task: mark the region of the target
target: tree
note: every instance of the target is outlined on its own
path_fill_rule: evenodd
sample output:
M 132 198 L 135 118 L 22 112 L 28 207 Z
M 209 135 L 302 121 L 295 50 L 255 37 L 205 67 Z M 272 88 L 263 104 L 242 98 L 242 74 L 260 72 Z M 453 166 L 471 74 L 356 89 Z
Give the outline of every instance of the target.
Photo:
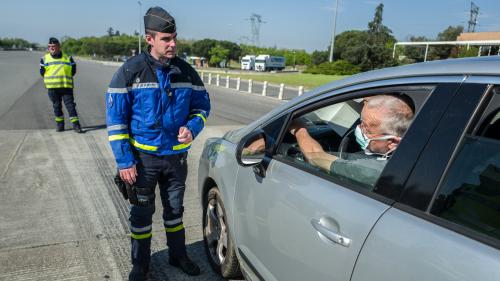
M 463 32 L 464 27 L 460 25 L 458 26 L 452 27 L 454 26 L 450 26 L 438 34 L 438 35 L 437 39 L 440 41 L 456 41 L 457 37 Z
M 392 36 L 389 34 L 393 32 L 386 26 L 382 23 L 383 20 L 383 8 L 384 6 L 381 2 L 376 8 L 374 19 L 370 22 L 368 24 L 368 33 L 371 37 L 370 39 L 374 41 L 377 43 L 385 42 Z
M 218 44 L 212 48 L 209 52 L 210 58 L 209 63 L 213 65 L 220 66 L 221 66 L 220 63 L 223 62 L 227 62 L 229 56 L 230 50 L 223 47 L 219 44 Z
M 228 59 L 235 60 L 237 61 L 242 56 L 242 52 L 240 46 L 235 43 L 228 41 L 219 41 L 218 45 L 219 44 L 222 47 L 228 50 L 229 50 Z
M 424 61 L 425 53 L 425 46 L 404 46 L 404 53 L 407 58 L 408 58 L 409 62 L 422 62 Z M 430 39 L 429 39 L 424 36 L 415 36 L 411 35 L 408 40 L 408 41 L 413 42 L 421 42 L 430 41 Z
M 341 33 L 335 37 L 335 41 L 334 58 L 346 60 L 352 64 L 358 65 L 362 63 L 362 59 L 365 55 L 365 51 L 368 47 L 367 45 L 368 37 L 368 33 L 365 31 L 353 30 L 349 30 Z
M 207 58 L 208 61 L 210 61 L 210 56 L 209 51 L 217 45 L 217 41 L 212 39 L 202 39 L 204 40 L 200 40 L 193 43 L 192 50 L 194 54 L 194 55 Z
M 459 49 L 455 46 L 439 46 L 432 48 L 431 52 L 431 56 L 436 59 L 445 59 L 451 57 L 456 57 Z M 463 32 L 463 26 L 460 25 L 456 26 L 449 26 L 444 30 L 438 34 L 437 39 L 439 41 L 456 41 L 457 37 Z
M 23 49 L 32 47 L 34 44 L 27 41 L 23 39 L 19 38 L 2 38 L 4 39 L 0 39 L 0 47 L 2 47 L 8 49 L 12 48 L 13 49 Z
M 322 63 L 327 62 L 329 59 L 329 52 L 327 51 L 314 51 L 311 56 L 311 63 L 314 65 L 318 65 Z
M 114 30 L 112 27 L 110 27 L 107 29 L 107 33 L 109 37 L 111 37 L 115 35 Z
M 383 19 L 383 4 L 379 4 L 376 8 L 374 19 L 368 23 L 368 43 L 362 53 L 363 53 L 362 60 L 360 65 L 363 70 L 370 70 L 390 66 L 395 65 L 395 62 L 392 58 L 391 46 L 396 42 L 395 38 L 391 35 L 392 31 L 382 23 Z
M 178 39 L 177 42 L 177 53 L 181 56 L 183 57 L 185 55 L 187 56 L 192 55 L 193 51 L 192 50 L 192 42 L 190 42 L 186 40 Z
M 364 71 L 390 66 L 395 65 L 396 61 L 392 59 L 392 48 L 396 40 L 392 35 L 392 31 L 388 27 L 383 24 L 383 6 L 385 5 L 381 4 L 376 7 L 373 20 L 368 23 L 368 29 L 364 31 L 356 30 L 345 31 L 335 37 L 335 41 L 334 58 L 344 60 L 352 64 L 360 67 Z

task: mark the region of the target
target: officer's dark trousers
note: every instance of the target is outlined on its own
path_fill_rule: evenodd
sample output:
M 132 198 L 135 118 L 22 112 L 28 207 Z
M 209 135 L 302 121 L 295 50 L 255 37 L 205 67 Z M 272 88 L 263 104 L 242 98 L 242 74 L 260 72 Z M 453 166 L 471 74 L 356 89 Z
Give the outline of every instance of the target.
M 54 115 L 55 113 L 56 122 L 64 122 L 64 117 L 62 109 L 62 102 L 63 100 L 68 112 L 69 117 L 72 122 L 78 121 L 78 117 L 76 109 L 76 104 L 74 101 L 73 89 L 69 88 L 57 88 L 53 89 L 48 89 L 48 94 L 51 101 L 53 105 Z
M 131 232 L 131 252 L 132 264 L 144 266 L 148 266 L 150 261 L 150 248 L 152 232 L 152 217 L 155 210 L 155 188 L 158 182 L 163 209 L 163 215 L 164 229 L 166 233 L 169 255 L 173 257 L 181 257 L 186 255 L 185 238 L 185 232 L 182 220 L 183 212 L 183 199 L 187 174 L 187 152 L 175 155 L 157 156 L 135 151 L 135 156 L 138 161 L 137 166 L 138 175 L 136 183 L 139 202 L 150 202 L 145 204 L 131 206 L 130 214 Z

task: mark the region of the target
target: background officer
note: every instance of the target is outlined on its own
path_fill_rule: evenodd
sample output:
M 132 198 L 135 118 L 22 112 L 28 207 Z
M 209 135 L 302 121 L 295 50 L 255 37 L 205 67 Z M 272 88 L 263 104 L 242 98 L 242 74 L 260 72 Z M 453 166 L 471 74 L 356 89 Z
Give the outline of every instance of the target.
M 130 59 L 119 68 L 112 79 L 106 95 L 107 125 L 109 140 L 114 154 L 121 178 L 136 189 L 137 202 L 133 202 L 130 210 L 132 270 L 128 280 L 144 280 L 149 269 L 152 228 L 152 217 L 155 210 L 155 188 L 158 183 L 163 207 L 163 218 L 169 252 L 169 263 L 180 268 L 189 275 L 198 275 L 200 271 L 198 266 L 187 257 L 185 242 L 185 232 L 183 224 L 183 201 L 187 171 L 187 152 L 193 140 L 202 131 L 210 110 L 209 96 L 199 76 L 189 64 L 176 56 L 176 27 L 174 18 L 162 8 L 154 7 L 147 10 L 144 20 L 146 32 L 145 38 L 149 46 L 147 51 Z
M 73 77 L 76 73 L 76 65 L 72 57 L 65 54 L 61 51 L 59 41 L 55 38 L 49 38 L 48 51 L 41 59 L 40 64 L 40 73 L 44 80 L 45 87 L 48 89 L 48 94 L 53 106 L 57 127 L 56 131 L 60 132 L 64 131 L 64 117 L 62 109 L 62 102 L 63 100 L 68 111 L 70 120 L 73 125 L 74 130 L 79 133 L 84 132 L 81 128 L 76 110 L 76 105 L 74 101 L 73 90 Z

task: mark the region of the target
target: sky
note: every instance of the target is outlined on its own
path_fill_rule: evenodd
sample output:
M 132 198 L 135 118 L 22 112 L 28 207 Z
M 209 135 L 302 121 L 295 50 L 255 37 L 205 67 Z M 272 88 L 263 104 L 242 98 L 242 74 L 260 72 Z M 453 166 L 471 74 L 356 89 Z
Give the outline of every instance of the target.
M 301 49 L 311 52 L 315 50 L 326 50 L 330 42 L 333 30 L 336 0 L 255 0 L 251 1 L 235 0 L 141 0 L 141 5 L 135 0 L 17 0 L 1 1 L 0 38 L 22 38 L 45 46 L 51 36 L 59 38 L 67 35 L 74 38 L 105 35 L 109 27 L 127 34 L 132 34 L 139 29 L 139 25 L 146 10 L 152 6 L 160 6 L 167 10 L 176 19 L 178 38 L 199 40 L 206 38 L 221 40 L 227 40 L 238 43 L 251 43 L 252 33 L 250 18 L 252 14 L 259 14 L 264 22 L 260 26 L 259 46 L 293 49 Z M 438 33 L 450 26 L 463 25 L 467 30 L 471 0 L 386 0 L 382 1 L 364 0 L 340 0 L 337 16 L 336 34 L 349 30 L 365 30 L 369 21 L 373 19 L 376 5 L 384 3 L 383 23 L 390 28 L 398 41 L 407 41 L 410 35 L 423 36 L 434 39 Z M 500 0 L 473 0 L 480 7 L 476 31 L 500 31 Z

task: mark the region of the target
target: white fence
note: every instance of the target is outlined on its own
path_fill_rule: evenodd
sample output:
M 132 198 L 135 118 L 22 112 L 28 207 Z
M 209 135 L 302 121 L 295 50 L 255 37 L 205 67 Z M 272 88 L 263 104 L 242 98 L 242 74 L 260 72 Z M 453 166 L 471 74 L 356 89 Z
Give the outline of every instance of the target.
M 304 93 L 304 86 L 294 87 L 287 86 L 283 83 L 279 84 L 272 84 L 267 81 L 262 82 L 258 81 L 254 81 L 251 79 L 242 79 L 239 77 L 234 78 L 227 75 L 222 76 L 219 74 L 200 72 L 199 74 L 202 80 L 205 84 L 217 86 L 253 94 L 256 94 L 267 97 L 276 98 L 280 100 L 288 100 L 301 95 Z

